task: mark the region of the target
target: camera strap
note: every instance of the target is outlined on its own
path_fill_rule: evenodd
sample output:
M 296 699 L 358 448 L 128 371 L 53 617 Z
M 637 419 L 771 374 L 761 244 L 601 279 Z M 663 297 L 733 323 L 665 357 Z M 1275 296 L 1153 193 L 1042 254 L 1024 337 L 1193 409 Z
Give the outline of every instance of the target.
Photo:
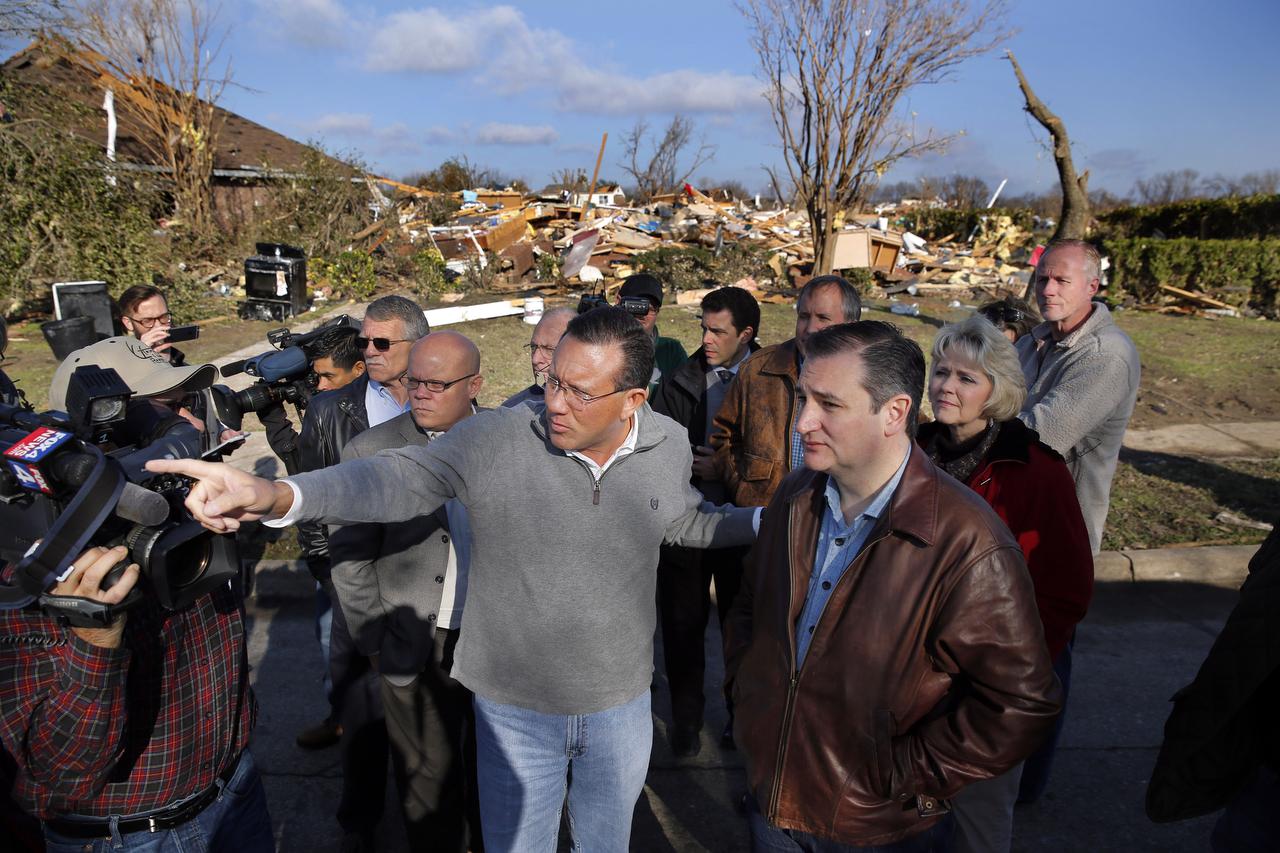
M 29 605 L 62 579 L 69 570 L 73 560 L 87 548 L 90 539 L 112 512 L 125 486 L 125 476 L 119 465 L 109 461 L 95 446 L 80 441 L 80 451 L 94 457 L 94 463 L 88 476 L 50 528 L 40 543 L 26 554 L 15 568 L 13 575 L 17 585 L 0 585 L 0 610 L 18 609 Z M 90 608 L 77 605 L 76 610 L 83 612 Z M 75 598 L 91 605 L 100 603 Z

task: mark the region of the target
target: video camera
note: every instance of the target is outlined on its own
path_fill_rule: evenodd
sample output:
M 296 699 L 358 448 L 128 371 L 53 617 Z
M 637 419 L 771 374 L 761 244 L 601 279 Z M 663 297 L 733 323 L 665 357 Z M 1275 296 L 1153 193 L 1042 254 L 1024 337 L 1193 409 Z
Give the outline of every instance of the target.
M 9 583 L 0 584 L 0 609 L 17 609 L 37 601 L 45 612 L 80 627 L 103 627 L 111 623 L 115 612 L 137 603 L 143 594 L 136 588 L 120 605 L 109 605 L 79 597 L 51 595 L 48 590 L 70 573 L 72 561 L 90 545 L 128 546 L 129 557 L 113 568 L 101 585 L 106 588 L 117 580 L 130 562 L 139 564 L 144 584 L 167 609 L 181 609 L 239 574 L 239 562 L 234 537 L 214 535 L 190 517 L 183 505 L 191 485 L 184 477 L 151 474 L 143 467 L 149 459 L 199 455 L 198 441 L 193 445 L 181 435 L 139 448 L 127 424 L 133 404 L 132 393 L 114 369 L 86 365 L 77 368 L 70 378 L 65 412 L 36 413 L 0 404 L 0 553 L 0 557 L 16 565 Z
M 651 309 L 651 304 L 647 298 L 639 296 L 623 297 L 617 307 L 621 308 L 636 317 L 644 317 Z M 599 307 L 608 307 L 610 304 L 605 293 L 603 291 L 596 293 L 583 294 L 577 308 L 577 313 L 582 314 Z
M 243 414 L 249 412 L 258 413 L 274 404 L 285 402 L 291 403 L 300 411 L 305 409 L 315 391 L 315 379 L 310 366 L 314 360 L 332 350 L 336 335 L 358 334 L 360 325 L 347 315 L 341 315 L 306 333 L 296 334 L 287 328 L 275 329 L 266 335 L 273 348 L 250 358 L 224 365 L 220 371 L 222 377 L 227 378 L 244 373 L 258 378 L 258 382 L 239 392 L 222 392 L 222 403 L 231 410 L 232 422 L 238 423 Z

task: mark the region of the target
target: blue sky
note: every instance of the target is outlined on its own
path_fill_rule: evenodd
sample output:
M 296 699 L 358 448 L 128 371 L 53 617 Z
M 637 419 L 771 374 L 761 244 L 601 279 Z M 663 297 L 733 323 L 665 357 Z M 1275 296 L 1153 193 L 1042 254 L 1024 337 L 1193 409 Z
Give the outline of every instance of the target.
M 772 124 L 761 99 L 745 23 L 730 1 L 698 0 L 610 3 L 577 1 L 489 3 L 361 2 L 357 0 L 223 0 L 219 19 L 232 27 L 225 49 L 241 88 L 227 91 L 224 106 L 296 138 L 320 140 L 329 150 L 353 150 L 387 177 L 430 168 L 457 152 L 540 187 L 560 167 L 592 167 L 602 131 L 610 134 L 603 175 L 621 178 L 622 139 L 638 118 L 660 128 L 676 111 L 687 115 L 718 152 L 698 176 L 738 179 L 754 190 L 767 186 L 761 166 L 782 164 Z M 1224 0 L 1209 4 L 1174 0 L 1077 0 L 1072 3 L 1012 2 L 1007 22 L 1018 31 L 1008 42 L 1038 93 L 1067 122 L 1079 167 L 1092 169 L 1091 185 L 1126 194 L 1138 178 L 1163 170 L 1187 168 L 1229 175 L 1280 167 L 1280 50 L 1280 1 Z M 998 51 L 963 63 L 948 82 L 915 89 L 902 104 L 920 126 L 962 135 L 945 155 L 905 162 L 887 176 L 888 181 L 955 172 L 980 175 L 993 186 L 1008 177 L 1010 192 L 1041 191 L 1057 184 L 1043 131 L 1025 115 L 1012 71 Z

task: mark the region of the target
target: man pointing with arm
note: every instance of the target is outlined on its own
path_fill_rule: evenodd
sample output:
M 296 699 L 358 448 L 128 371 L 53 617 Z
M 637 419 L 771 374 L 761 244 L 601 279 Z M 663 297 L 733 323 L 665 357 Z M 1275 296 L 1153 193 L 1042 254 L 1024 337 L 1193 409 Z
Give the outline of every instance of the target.
M 755 509 L 706 508 L 686 478 L 692 459 L 685 431 L 644 404 L 654 356 L 652 339 L 624 310 L 603 307 L 574 319 L 555 354 L 547 379 L 546 407 L 493 410 L 470 417 L 426 446 L 402 448 L 273 484 L 220 467 L 185 461 L 155 462 L 153 468 L 200 478 L 187 503 L 194 516 L 215 531 L 234 530 L 242 521 L 267 517 L 287 522 L 308 518 L 329 523 L 396 522 L 427 514 L 455 496 L 467 508 L 473 539 L 469 584 L 453 675 L 476 694 L 479 784 L 486 850 L 554 849 L 567 780 L 571 830 L 584 850 L 627 850 L 633 811 L 647 771 L 652 734 L 649 700 L 658 547 L 662 542 L 698 547 L 734 546 L 752 541 Z

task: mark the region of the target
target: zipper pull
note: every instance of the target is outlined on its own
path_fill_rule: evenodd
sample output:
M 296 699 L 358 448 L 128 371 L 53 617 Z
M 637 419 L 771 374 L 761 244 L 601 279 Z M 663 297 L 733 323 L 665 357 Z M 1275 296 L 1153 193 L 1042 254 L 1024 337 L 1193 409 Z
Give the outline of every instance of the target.
M 593 489 L 593 505 L 598 507 L 600 499 L 600 481 L 595 478 Z

